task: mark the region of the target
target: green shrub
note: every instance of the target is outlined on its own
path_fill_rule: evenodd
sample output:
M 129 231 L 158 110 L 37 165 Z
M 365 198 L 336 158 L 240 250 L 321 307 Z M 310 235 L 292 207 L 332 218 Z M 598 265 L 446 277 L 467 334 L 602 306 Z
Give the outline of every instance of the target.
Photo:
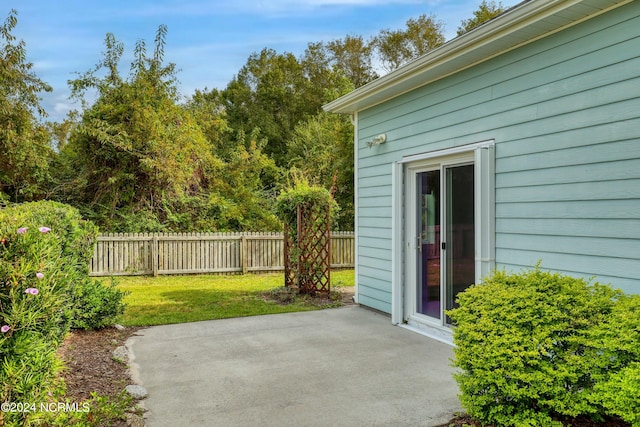
M 80 286 L 71 287 L 71 304 L 74 310 L 71 328 L 78 329 L 99 329 L 113 324 L 116 317 L 124 313 L 125 306 L 123 300 L 127 293 L 118 289 L 114 281 L 107 285 L 95 280 L 87 280 Z
M 454 365 L 461 370 L 455 375 L 461 391 L 461 402 L 470 415 L 483 423 L 507 426 L 545 426 L 562 425 L 557 418 L 584 415 L 596 420 L 615 415 L 637 423 L 639 382 L 631 382 L 628 378 L 638 378 L 638 365 L 640 361 L 638 299 L 626 296 L 607 286 L 564 275 L 544 272 L 538 268 L 521 274 L 496 272 L 481 285 L 474 285 L 458 296 L 459 307 L 448 313 L 455 323 L 454 340 L 456 344 Z
M 108 310 L 122 311 L 119 305 L 121 298 L 112 287 L 103 289 L 96 287 L 88 276 L 88 264 L 91 257 L 97 230 L 92 224 L 83 220 L 75 209 L 56 202 L 38 202 L 10 206 L 0 209 L 0 402 L 30 402 L 38 404 L 59 396 L 61 389 L 59 378 L 60 363 L 56 356 L 56 350 L 71 326 L 75 315 L 90 318 L 79 317 L 78 321 L 87 325 L 100 323 L 99 316 L 108 316 Z M 39 415 L 30 413 L 4 412 L 0 414 L 0 425 L 31 425 Z
M 640 427 L 640 360 L 640 295 L 626 295 L 618 301 L 609 317 L 591 332 L 590 337 L 595 347 L 592 352 L 594 363 L 592 371 L 596 380 L 592 401 L 603 406 L 607 413 L 618 416 L 636 427 Z
M 297 215 L 299 206 L 316 211 L 322 216 L 328 207 L 332 219 L 339 209 L 330 192 L 322 187 L 309 185 L 305 180 L 300 179 L 296 183 L 295 187 L 285 190 L 277 197 L 275 205 L 275 211 L 278 216 L 284 223 L 290 227 L 292 233 L 296 232 L 296 226 L 298 219 Z

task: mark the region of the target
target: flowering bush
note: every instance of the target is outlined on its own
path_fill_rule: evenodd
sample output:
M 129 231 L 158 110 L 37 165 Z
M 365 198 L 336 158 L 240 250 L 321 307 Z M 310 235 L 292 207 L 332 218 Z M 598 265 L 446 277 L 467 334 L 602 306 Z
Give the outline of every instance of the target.
M 0 210 L 0 326 L 0 402 L 33 402 L 37 404 L 52 399 L 61 390 L 58 375 L 60 364 L 56 356 L 56 350 L 76 317 L 84 299 L 76 297 L 83 294 L 86 284 L 94 284 L 88 276 L 88 266 L 98 229 L 90 223 L 82 220 L 78 212 L 72 208 L 55 202 L 38 202 L 11 206 Z M 40 414 L 32 413 L 0 412 L 0 425 L 30 425 Z
M 0 247 L 0 325 L 0 356 L 1 360 L 0 371 L 0 402 L 40 401 L 46 392 L 54 392 L 57 388 L 56 375 L 60 366 L 55 354 L 58 345 L 68 329 L 70 314 L 66 303 L 65 290 L 63 284 L 65 271 L 57 267 L 60 260 L 60 247 L 54 236 L 42 233 L 34 226 L 15 226 L 24 224 L 27 219 L 24 213 L 8 208 L 0 212 L 0 233 L 2 240 Z M 0 424 L 10 424 L 30 415 L 4 412 L 0 416 Z

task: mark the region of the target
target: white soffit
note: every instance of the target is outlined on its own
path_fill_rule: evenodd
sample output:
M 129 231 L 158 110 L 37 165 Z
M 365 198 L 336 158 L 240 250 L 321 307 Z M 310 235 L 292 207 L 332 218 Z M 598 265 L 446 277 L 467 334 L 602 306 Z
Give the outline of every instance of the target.
M 635 0 L 529 0 L 471 31 L 448 42 L 436 49 L 386 75 L 359 88 L 354 91 L 327 104 L 323 108 L 327 111 L 338 113 L 353 113 L 373 106 L 414 89 L 478 64 L 504 53 L 628 3 Z

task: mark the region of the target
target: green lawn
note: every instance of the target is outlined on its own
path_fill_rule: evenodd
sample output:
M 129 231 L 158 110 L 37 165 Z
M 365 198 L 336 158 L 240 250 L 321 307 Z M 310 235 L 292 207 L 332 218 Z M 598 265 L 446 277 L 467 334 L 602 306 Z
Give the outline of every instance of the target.
M 128 308 L 117 322 L 127 326 L 143 326 L 167 324 L 277 313 L 316 310 L 330 305 L 317 305 L 309 298 L 298 297 L 291 303 L 283 304 L 264 298 L 264 294 L 282 287 L 283 283 L 283 273 L 278 274 L 218 276 L 214 275 L 164 276 L 154 278 L 142 276 L 122 277 L 117 279 L 118 287 L 130 293 L 125 300 Z M 345 270 L 331 272 L 332 287 L 354 286 L 354 270 Z

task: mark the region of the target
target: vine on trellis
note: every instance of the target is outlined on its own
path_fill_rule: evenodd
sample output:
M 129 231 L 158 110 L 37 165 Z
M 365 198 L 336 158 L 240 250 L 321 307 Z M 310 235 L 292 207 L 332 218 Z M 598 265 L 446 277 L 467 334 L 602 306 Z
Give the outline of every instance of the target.
M 321 187 L 310 186 L 306 181 L 297 181 L 295 187 L 283 192 L 276 201 L 276 210 L 278 215 L 284 223 L 284 239 L 285 287 L 297 288 L 299 293 L 314 295 L 318 293 L 330 294 L 330 264 L 331 260 L 330 243 L 330 228 L 331 218 L 338 208 L 330 192 Z

